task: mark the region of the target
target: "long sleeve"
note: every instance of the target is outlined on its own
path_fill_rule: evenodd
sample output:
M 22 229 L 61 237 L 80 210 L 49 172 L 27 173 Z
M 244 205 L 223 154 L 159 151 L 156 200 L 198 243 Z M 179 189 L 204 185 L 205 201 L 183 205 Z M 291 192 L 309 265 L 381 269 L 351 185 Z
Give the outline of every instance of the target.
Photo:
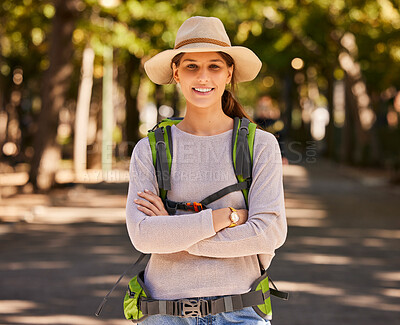
M 128 194 L 126 208 L 126 220 L 128 232 L 132 243 L 137 250 L 146 253 L 172 253 L 182 251 L 196 243 L 215 234 L 212 218 L 212 210 L 208 209 L 197 213 L 184 214 L 171 216 L 148 216 L 138 210 L 134 200 L 139 198 L 137 194 L 138 190 L 142 192 L 146 189 L 158 194 L 158 190 L 149 142 L 146 137 L 138 142 L 133 151 L 130 166 L 130 177 Z
M 284 204 L 284 199 L 282 177 L 282 165 L 279 145 L 274 136 L 269 133 L 257 130 L 254 149 L 253 177 L 252 185 L 249 191 L 249 215 L 248 220 L 245 224 L 232 228 L 227 228 L 219 232 L 215 236 L 203 240 L 196 243 L 187 249 L 187 252 L 193 255 L 222 258 L 247 256 L 258 254 L 263 254 L 273 256 L 275 250 L 283 244 L 286 238 L 287 231 L 287 227 Z

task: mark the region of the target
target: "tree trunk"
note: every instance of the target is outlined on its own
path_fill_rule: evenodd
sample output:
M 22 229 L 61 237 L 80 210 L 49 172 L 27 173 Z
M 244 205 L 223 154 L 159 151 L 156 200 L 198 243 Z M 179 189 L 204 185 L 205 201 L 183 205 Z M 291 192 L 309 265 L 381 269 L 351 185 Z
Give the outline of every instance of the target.
M 334 80 L 333 73 L 329 68 L 326 72 L 328 83 L 327 95 L 328 103 L 329 118 L 329 122 L 326 129 L 327 131 L 326 135 L 327 151 L 326 151 L 328 158 L 332 159 L 336 159 L 335 148 L 335 136 L 334 113 Z
M 76 5 L 78 0 L 56 0 L 55 3 L 56 12 L 52 22 L 52 32 L 49 51 L 50 66 L 44 75 L 42 86 L 42 105 L 38 123 L 38 127 L 34 142 L 34 154 L 31 166 L 30 179 L 35 189 L 44 190 L 49 190 L 55 182 L 55 176 L 61 156 L 61 149 L 56 140 L 59 117 L 59 111 L 64 105 L 66 93 L 68 89 L 73 68 L 72 64 L 70 63 L 73 52 L 72 36 L 74 29 L 74 23 L 77 12 Z
M 354 151 L 355 162 L 359 163 L 370 157 L 365 157 L 366 151 L 371 139 L 371 133 L 370 131 L 375 120 L 375 114 L 371 107 L 371 99 L 367 92 L 367 88 L 361 72 L 360 64 L 357 61 L 358 49 L 354 35 L 346 32 L 340 41 L 340 43 L 344 50 L 339 54 L 339 62 L 342 69 L 346 72 L 347 78 L 347 87 L 346 96 L 348 96 L 351 103 L 348 107 L 346 104 L 346 109 L 350 109 L 353 118 L 356 135 L 357 144 Z
M 344 126 L 342 130 L 341 156 L 341 161 L 347 163 L 353 163 L 354 159 L 353 150 L 354 152 L 354 140 L 355 136 L 354 127 L 353 117 L 352 113 L 353 109 L 351 108 L 353 105 L 352 101 L 353 97 L 351 94 L 351 87 L 349 86 L 348 77 L 346 77 L 345 84 L 345 119 Z
M 286 73 L 283 81 L 284 85 L 283 93 L 284 105 L 283 117 L 284 125 L 284 129 L 282 133 L 285 139 L 285 141 L 287 141 L 287 137 L 290 137 L 289 130 L 293 129 L 292 128 L 292 122 L 293 100 L 293 93 L 292 95 L 293 89 L 293 77 L 291 73 Z
M 94 52 L 92 48 L 88 47 L 83 51 L 81 84 L 79 90 L 76 110 L 75 121 L 74 148 L 74 168 L 76 177 L 79 178 L 86 169 L 87 167 L 87 131 L 89 119 L 90 106 L 93 81 L 93 74 Z
M 140 67 L 140 60 L 134 56 L 130 56 L 129 60 L 126 67 L 125 95 L 126 99 L 126 127 L 127 150 L 127 154 L 130 156 L 134 147 L 134 146 L 139 139 L 139 114 L 137 102 L 138 91 L 140 82 L 140 73 L 138 72 Z

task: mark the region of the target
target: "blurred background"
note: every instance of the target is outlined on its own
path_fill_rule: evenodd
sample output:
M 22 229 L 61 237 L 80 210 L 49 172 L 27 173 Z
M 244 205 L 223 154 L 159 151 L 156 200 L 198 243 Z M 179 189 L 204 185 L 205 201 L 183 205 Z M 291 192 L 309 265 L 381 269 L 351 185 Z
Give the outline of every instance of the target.
M 236 96 L 256 123 L 278 136 L 283 154 L 285 187 L 289 234 L 287 244 L 278 252 L 270 271 L 279 286 L 293 294 L 289 302 L 276 301 L 275 324 L 362 324 L 372 321 L 376 324 L 399 324 L 400 314 L 400 229 L 400 13 L 398 0 L 330 0 L 291 0 L 263 1 L 227 0 L 202 1 L 66 0 L 62 1 L 2 0 L 0 6 L 0 282 L 0 324 L 123 324 L 119 298 L 106 309 L 103 320 L 92 316 L 105 293 L 136 255 L 125 230 L 124 219 L 130 155 L 137 141 L 162 118 L 185 115 L 185 101 L 175 85 L 157 86 L 150 82 L 143 69 L 144 62 L 160 51 L 173 48 L 176 32 L 183 21 L 194 15 L 215 16 L 222 20 L 233 45 L 246 46 L 253 50 L 264 64 L 255 81 L 238 85 Z M 114 295 L 120 298 L 124 288 Z

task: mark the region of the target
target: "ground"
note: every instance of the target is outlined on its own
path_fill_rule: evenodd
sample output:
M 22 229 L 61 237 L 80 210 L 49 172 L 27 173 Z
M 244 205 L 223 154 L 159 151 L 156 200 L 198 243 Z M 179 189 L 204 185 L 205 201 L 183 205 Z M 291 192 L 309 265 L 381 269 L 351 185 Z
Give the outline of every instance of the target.
M 387 183 L 384 177 L 357 172 L 322 160 L 312 163 L 284 166 L 284 178 L 286 208 L 289 226 L 287 241 L 277 252 L 269 271 L 278 288 L 291 292 L 289 302 L 273 298 L 274 325 L 386 324 L 391 325 L 400 324 L 400 189 Z M 109 324 L 132 324 L 122 318 L 122 299 L 129 277 L 125 278 L 110 298 L 100 318 L 94 316 L 97 307 L 119 276 L 138 255 L 130 243 L 124 222 L 127 183 L 76 184 L 52 191 L 50 195 L 17 194 L 7 195 L 0 200 L 0 324 Z

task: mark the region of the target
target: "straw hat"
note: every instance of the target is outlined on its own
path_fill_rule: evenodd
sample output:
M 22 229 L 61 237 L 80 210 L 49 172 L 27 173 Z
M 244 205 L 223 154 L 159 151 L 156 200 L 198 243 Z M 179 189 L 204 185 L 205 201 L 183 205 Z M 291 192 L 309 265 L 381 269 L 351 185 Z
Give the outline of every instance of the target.
M 262 64 L 254 52 L 247 48 L 239 46 L 232 46 L 223 24 L 218 18 L 196 16 L 188 19 L 182 24 L 177 33 L 174 49 L 164 51 L 156 55 L 147 61 L 144 66 L 146 73 L 153 82 L 157 84 L 166 84 L 175 83 L 172 74 L 171 61 L 174 56 L 183 52 L 224 52 L 230 55 L 234 61 L 235 70 L 234 70 L 236 82 L 241 82 L 253 80 L 257 75 L 261 68 Z

